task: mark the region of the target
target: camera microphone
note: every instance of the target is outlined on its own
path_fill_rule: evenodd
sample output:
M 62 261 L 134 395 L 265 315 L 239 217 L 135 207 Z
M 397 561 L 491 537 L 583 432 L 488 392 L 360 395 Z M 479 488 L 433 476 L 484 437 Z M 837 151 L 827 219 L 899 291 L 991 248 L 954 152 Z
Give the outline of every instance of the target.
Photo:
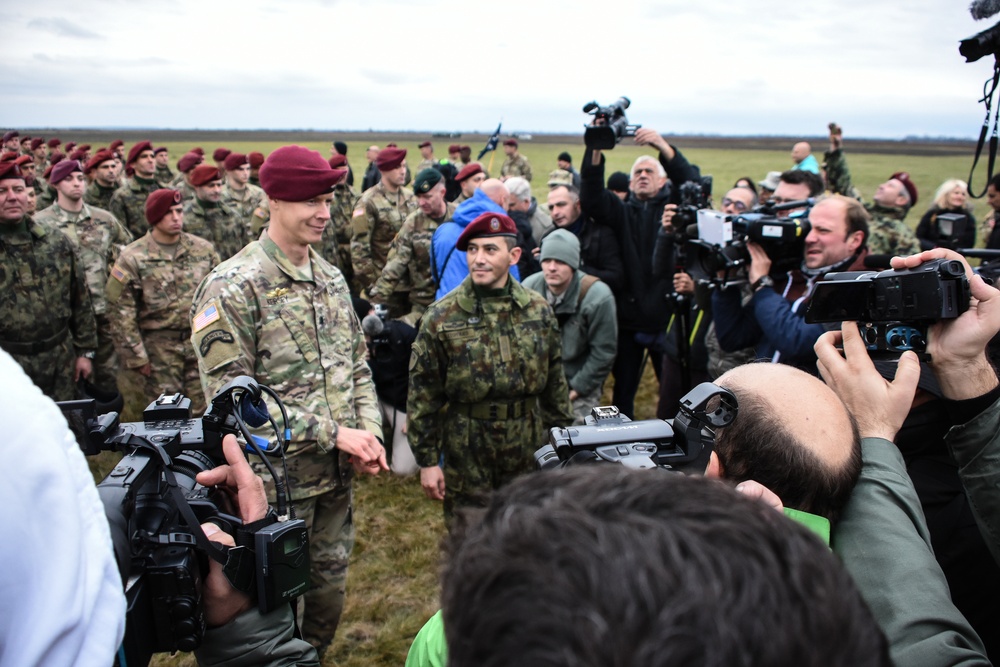
M 364 334 L 368 336 L 373 337 L 380 335 L 384 329 L 384 324 L 377 314 L 369 314 L 364 317 L 361 323 Z
M 891 260 L 894 255 L 882 254 L 870 254 L 865 257 L 863 261 L 865 268 L 874 269 L 887 269 L 891 268 Z
M 1000 0 L 975 0 L 969 5 L 970 13 L 974 19 L 979 20 L 990 17 L 1000 12 Z

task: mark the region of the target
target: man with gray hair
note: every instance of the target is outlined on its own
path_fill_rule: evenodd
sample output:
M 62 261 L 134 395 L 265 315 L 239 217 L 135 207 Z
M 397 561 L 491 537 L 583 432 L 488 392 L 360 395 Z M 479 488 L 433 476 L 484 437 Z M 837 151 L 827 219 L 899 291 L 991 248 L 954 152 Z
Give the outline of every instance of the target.
M 519 176 L 509 178 L 504 182 L 509 191 L 509 213 L 519 212 L 523 213 L 530 223 L 531 235 L 535 243 L 540 243 L 541 239 L 553 226 L 552 220 L 543 207 L 539 207 L 536 199 L 532 194 L 530 184 L 525 178 Z M 514 222 L 518 222 L 516 216 Z

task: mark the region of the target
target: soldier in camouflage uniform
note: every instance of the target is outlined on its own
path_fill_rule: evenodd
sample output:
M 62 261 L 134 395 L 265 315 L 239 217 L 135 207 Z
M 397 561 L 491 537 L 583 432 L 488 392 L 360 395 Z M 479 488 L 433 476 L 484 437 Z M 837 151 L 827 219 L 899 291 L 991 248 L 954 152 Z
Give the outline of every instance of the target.
M 379 279 L 370 292 L 371 299 L 377 303 L 382 303 L 392 295 L 400 281 L 411 285 L 409 296 L 411 311 L 399 319 L 415 327 L 422 314 L 434 300 L 437 287 L 431 272 L 430 247 L 434 232 L 440 224 L 453 216 L 456 205 L 445 201 L 445 185 L 442 174 L 436 169 L 430 168 L 419 172 L 414 182 L 418 209 L 408 216 L 394 240 L 385 266 Z
M 249 183 L 250 168 L 248 159 L 245 155 L 233 152 L 224 159 L 225 175 L 225 183 L 222 190 L 222 202 L 238 213 L 246 228 L 250 238 L 256 238 L 251 232 L 251 223 L 255 210 L 259 208 L 266 197 L 262 189 Z
M 0 162 L 0 347 L 12 355 L 36 385 L 54 401 L 76 399 L 75 382 L 81 377 L 89 377 L 92 372 L 92 360 L 97 344 L 96 323 L 82 267 L 68 238 L 58 230 L 38 224 L 25 214 L 27 187 L 16 165 L 11 162 Z
M 356 278 L 364 290 L 370 292 L 379 278 L 387 260 L 391 244 L 406 217 L 416 209 L 416 201 L 411 191 L 403 187 L 406 170 L 403 161 L 407 151 L 397 148 L 386 148 L 378 153 L 375 162 L 381 174 L 381 181 L 367 191 L 363 193 L 352 214 L 352 226 L 353 232 L 351 246 L 352 264 Z M 393 294 L 384 299 L 390 310 L 390 317 L 397 318 L 409 312 L 408 294 L 410 287 L 409 282 L 400 282 Z
M 227 259 L 238 253 L 250 240 L 249 231 L 238 213 L 222 202 L 222 176 L 218 168 L 207 164 L 201 164 L 191 172 L 189 179 L 195 192 L 195 198 L 184 203 L 184 222 L 187 232 L 205 239 L 212 243 L 222 259 Z
M 425 141 L 419 144 L 418 148 L 421 154 L 421 160 L 417 166 L 416 171 L 418 174 L 425 169 L 431 168 L 435 168 L 437 162 L 434 157 L 433 152 L 433 144 L 429 141 Z
M 181 194 L 183 203 L 193 200 L 195 196 L 193 188 L 190 184 L 189 179 L 191 172 L 204 161 L 203 156 L 195 152 L 189 152 L 180 158 L 177 164 L 178 172 L 170 184 L 168 188 L 178 190 Z
M 117 164 L 115 155 L 109 151 L 98 151 L 87 163 L 84 168 L 84 174 L 90 182 L 84 193 L 84 202 L 88 205 L 110 211 L 111 199 L 118 188 L 117 181 Z
M 132 175 L 127 178 L 125 183 L 112 196 L 109 210 L 130 232 L 135 239 L 145 234 L 148 226 L 144 216 L 145 201 L 149 194 L 159 187 L 155 179 L 155 163 L 152 146 L 148 140 L 135 144 L 129 152 L 125 167 L 132 170 Z
M 360 294 L 360 290 L 353 278 L 353 271 L 350 248 L 352 231 L 352 214 L 357 195 L 344 178 L 334 186 L 330 209 L 331 221 L 324 230 L 322 242 L 312 246 L 321 256 L 341 271 L 348 283 L 352 295 Z M 339 154 L 330 158 L 328 162 L 333 169 L 346 169 L 346 158 Z
M 503 142 L 504 151 L 507 156 L 501 168 L 501 179 L 513 176 L 521 176 L 530 182 L 532 179 L 532 171 L 528 159 L 518 153 L 518 142 L 514 139 L 509 139 Z
M 195 291 L 201 281 L 219 262 L 219 256 L 208 241 L 183 231 L 183 216 L 180 192 L 161 188 L 147 198 L 145 213 L 152 227 L 147 234 L 124 249 L 111 271 L 105 289 L 114 340 L 123 368 L 123 384 L 135 389 L 130 396 L 129 413 L 139 412 L 162 393 L 180 392 L 191 399 L 193 414 L 202 415 L 206 408 L 196 358 L 191 345 L 190 312 Z
M 311 591 L 305 595 L 304 638 L 322 650 L 332 641 L 343 604 L 346 569 L 353 542 L 351 495 L 352 470 L 374 474 L 387 469 L 376 396 L 367 362 L 365 341 L 343 276 L 308 245 L 319 241 L 329 217 L 330 190 L 346 172 L 332 169 L 318 153 L 298 146 L 285 146 L 272 153 L 260 170 L 261 183 L 271 202 L 272 220 L 265 234 L 229 261 L 222 262 L 203 282 L 195 296 L 192 322 L 193 340 L 206 396 L 213 396 L 226 382 L 246 374 L 277 391 L 288 408 L 292 436 L 287 458 L 289 488 L 299 516 L 310 526 Z
M 475 190 L 488 178 L 481 165 L 477 162 L 473 162 L 464 168 L 456 174 L 455 180 L 459 185 L 461 189 L 461 193 L 455 201 L 456 205 L 460 204 L 474 196 Z
M 64 160 L 53 169 L 51 182 L 58 192 L 57 203 L 33 216 L 37 224 L 55 227 L 64 233 L 73 244 L 84 271 L 98 328 L 98 344 L 93 365 L 93 383 L 105 390 L 115 390 L 118 376 L 118 360 L 115 352 L 105 296 L 105 286 L 109 270 L 124 247 L 132 242 L 132 237 L 113 215 L 102 209 L 85 204 L 83 198 L 85 183 L 82 166 L 76 160 Z
M 444 500 L 445 518 L 450 518 L 457 507 L 482 504 L 484 494 L 535 468 L 533 453 L 544 441 L 549 427 L 570 425 L 574 418 L 568 398 L 569 390 L 562 366 L 560 336 L 555 316 L 544 298 L 508 277 L 508 271 L 519 259 L 516 224 L 504 214 L 486 212 L 469 224 L 456 243 L 458 250 L 465 252 L 471 274 L 456 288 L 425 311 L 412 352 L 408 402 L 408 435 L 417 464 L 421 467 L 421 484 L 429 498 Z M 437 464 L 443 454 L 444 471 Z
M 171 169 L 169 165 L 169 150 L 164 146 L 154 149 L 155 173 L 154 177 L 161 188 L 168 188 L 173 181 L 176 175 Z

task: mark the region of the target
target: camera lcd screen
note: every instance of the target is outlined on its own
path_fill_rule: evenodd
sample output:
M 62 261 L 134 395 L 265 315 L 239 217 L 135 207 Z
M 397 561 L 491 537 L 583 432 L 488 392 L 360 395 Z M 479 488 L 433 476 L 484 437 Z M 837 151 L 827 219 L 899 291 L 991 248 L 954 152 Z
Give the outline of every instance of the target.
M 872 283 L 868 281 L 818 282 L 810 300 L 806 315 L 806 322 L 813 323 L 856 321 L 863 319 L 867 310 L 867 301 Z

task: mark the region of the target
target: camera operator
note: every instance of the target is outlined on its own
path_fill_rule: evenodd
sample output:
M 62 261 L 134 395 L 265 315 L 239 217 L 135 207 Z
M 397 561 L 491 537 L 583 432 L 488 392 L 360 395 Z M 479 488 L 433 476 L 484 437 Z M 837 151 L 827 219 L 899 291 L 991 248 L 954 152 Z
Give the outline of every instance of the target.
M 612 373 L 614 377 L 613 403 L 625 414 L 631 417 L 646 353 L 651 358 L 658 380 L 661 374 L 663 345 L 662 334 L 669 319 L 669 310 L 665 304 L 666 295 L 673 291 L 671 276 L 654 277 L 653 252 L 665 205 L 680 202 L 679 186 L 686 182 L 698 180 L 699 174 L 683 155 L 651 128 L 641 128 L 635 132 L 636 144 L 657 148 L 658 156 L 643 155 L 632 166 L 629 196 L 623 201 L 605 187 L 602 150 L 587 150 L 581 168 L 582 186 L 580 197 L 582 207 L 597 223 L 611 227 L 617 234 L 625 272 L 625 288 L 618 296 L 619 337 L 617 354 Z
M 805 239 L 804 257 L 800 269 L 775 278 L 771 274 L 771 260 L 759 245 L 751 242 L 747 246 L 751 257 L 748 278 L 752 296 L 746 304 L 741 303 L 740 285 L 730 285 L 713 293 L 712 304 L 717 336 L 722 349 L 730 353 L 753 345 L 759 358 L 768 358 L 775 363 L 787 363 L 815 373 L 813 344 L 827 330 L 822 324 L 807 324 L 804 319 L 807 303 L 816 282 L 831 271 L 862 270 L 869 216 L 858 201 L 842 196 L 834 195 L 821 200 L 813 207 L 809 215 L 811 229 Z

